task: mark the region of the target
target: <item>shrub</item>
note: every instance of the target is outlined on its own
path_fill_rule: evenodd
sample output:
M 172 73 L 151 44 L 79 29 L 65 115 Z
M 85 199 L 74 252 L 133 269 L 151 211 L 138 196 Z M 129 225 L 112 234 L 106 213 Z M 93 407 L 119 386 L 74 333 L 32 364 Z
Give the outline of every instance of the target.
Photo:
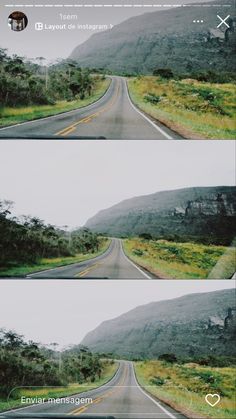
M 191 77 L 199 81 L 214 83 L 229 83 L 233 81 L 235 81 L 235 75 L 234 73 L 224 72 L 218 73 L 212 70 L 207 70 L 209 71 L 205 71 L 193 72 L 191 73 Z
M 152 235 L 148 233 L 141 233 L 140 235 L 139 233 L 139 238 L 141 238 L 145 240 L 152 240 Z
M 203 372 L 198 372 L 198 376 L 206 383 L 210 383 L 211 384 L 215 383 L 215 378 L 212 374 L 211 372 L 205 371 L 201 371 Z
M 139 249 L 133 249 L 133 253 L 137 256 L 142 256 L 143 255 L 143 251 Z
M 161 96 L 156 95 L 153 93 L 148 93 L 148 94 L 144 96 L 144 100 L 153 104 L 156 104 L 160 102 L 161 100 Z
M 150 380 L 151 384 L 158 386 L 161 386 L 165 384 L 165 379 L 164 379 L 161 377 L 156 376 Z
M 159 76 L 166 79 L 170 79 L 174 77 L 174 75 L 171 69 L 167 68 L 158 68 L 160 69 L 156 69 L 153 71 L 153 75 L 155 76 Z
M 236 364 L 236 359 L 232 357 L 222 356 L 209 355 L 209 356 L 197 358 L 196 357 L 195 362 L 203 366 L 220 367 L 228 367 Z
M 159 360 L 171 363 L 176 363 L 177 361 L 177 356 L 176 358 L 175 354 L 169 353 L 165 354 L 161 354 L 159 357 Z

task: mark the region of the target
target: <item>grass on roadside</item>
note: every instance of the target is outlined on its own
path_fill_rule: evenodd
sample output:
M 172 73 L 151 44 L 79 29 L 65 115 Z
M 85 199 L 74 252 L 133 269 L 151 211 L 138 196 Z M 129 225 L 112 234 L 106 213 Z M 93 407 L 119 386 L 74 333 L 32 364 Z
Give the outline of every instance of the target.
M 175 80 L 168 80 L 152 76 L 141 76 L 143 77 L 132 78 L 128 80 L 128 84 L 130 95 L 134 103 L 141 109 L 148 114 L 184 136 L 192 138 L 223 139 L 234 139 L 236 136 L 236 124 L 235 122 L 236 110 L 235 100 L 236 96 L 236 89 L 235 84 L 229 83 L 219 84 L 215 83 L 201 82 L 193 79 Z
M 30 397 L 41 397 L 46 399 L 51 398 L 57 398 L 69 396 L 81 393 L 103 385 L 111 379 L 117 371 L 118 365 L 117 363 L 106 362 L 104 366 L 101 378 L 96 380 L 93 382 L 88 382 L 80 384 L 76 383 L 71 384 L 67 386 L 61 387 L 40 387 L 30 388 L 26 387 L 21 389 L 17 392 L 17 398 L 12 398 L 8 401 L 0 398 L 0 412 L 11 409 L 19 407 L 26 407 L 26 404 L 22 405 L 21 400 L 21 396 Z
M 231 278 L 236 269 L 235 262 L 236 251 L 235 247 L 228 248 L 223 246 L 196 244 L 198 243 L 184 243 L 172 242 L 165 240 L 145 240 L 137 238 L 123 240 L 124 249 L 128 257 L 138 264 L 159 277 L 163 278 L 182 279 L 194 279 L 196 278 L 203 279 L 208 277 L 218 279 Z M 218 268 L 216 272 L 214 269 L 217 264 Z
M 108 88 L 110 83 L 110 79 L 101 79 L 96 81 L 95 86 L 90 96 L 89 96 L 84 99 L 77 99 L 69 102 L 67 101 L 60 101 L 53 105 L 35 105 L 24 107 L 8 107 L 0 108 L 0 127 L 8 126 L 23 122 L 41 118 L 58 114 L 68 111 L 84 107 L 96 101 L 101 97 L 102 97 Z
M 48 269 L 55 268 L 81 262 L 98 256 L 105 252 L 109 246 L 112 240 L 106 238 L 102 238 L 98 251 L 93 253 L 82 254 L 78 254 L 74 256 L 53 258 L 48 258 L 42 259 L 35 264 L 29 265 L 14 266 L 5 268 L 0 268 L 0 277 L 24 277 L 28 274 Z
M 232 419 L 236 417 L 234 392 L 235 380 L 235 367 L 229 367 L 217 368 L 215 367 L 203 366 L 193 363 L 180 365 L 167 363 L 162 361 L 147 361 L 136 363 L 135 369 L 139 383 L 149 392 L 154 395 L 167 404 L 191 418 L 205 417 L 215 419 Z M 216 393 L 220 395 L 220 403 L 213 408 L 206 403 L 205 396 L 210 393 L 214 394 Z

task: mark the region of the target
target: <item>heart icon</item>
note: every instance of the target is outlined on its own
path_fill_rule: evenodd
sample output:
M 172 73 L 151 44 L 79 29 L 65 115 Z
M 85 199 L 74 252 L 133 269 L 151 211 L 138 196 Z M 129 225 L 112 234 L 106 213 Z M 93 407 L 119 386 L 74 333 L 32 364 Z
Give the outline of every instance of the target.
M 220 396 L 217 394 L 207 394 L 205 397 L 205 401 L 212 407 L 216 406 L 220 401 Z

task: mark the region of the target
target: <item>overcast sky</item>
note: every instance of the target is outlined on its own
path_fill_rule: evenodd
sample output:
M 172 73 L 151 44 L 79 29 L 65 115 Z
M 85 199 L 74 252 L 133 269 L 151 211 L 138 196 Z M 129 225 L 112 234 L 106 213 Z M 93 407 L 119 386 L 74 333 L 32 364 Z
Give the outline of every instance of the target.
M 72 141 L 68 140 L 58 141 L 48 141 L 0 141 L 0 198 L 15 201 L 14 214 L 36 216 L 49 223 L 59 226 L 67 225 L 71 227 L 82 226 L 92 216 L 101 210 L 128 198 L 152 193 L 163 190 L 168 190 L 186 187 L 199 186 L 235 185 L 235 145 L 233 141 L 105 141 Z
M 141 305 L 156 301 L 175 298 L 184 295 L 199 292 L 206 292 L 224 289 L 233 288 L 234 284 L 233 280 L 210 281 L 188 280 L 162 281 L 70 281 L 39 281 L 35 280 L 7 281 L 1 280 L 0 285 L 0 327 L 13 330 L 24 335 L 28 339 L 47 344 L 53 342 L 59 343 L 61 348 L 69 344 L 78 344 L 88 332 L 98 326 L 101 322 L 115 317 Z
M 142 5 L 146 3 L 142 0 L 121 0 L 117 2 L 116 0 L 108 0 L 96 1 L 98 0 L 80 1 L 74 0 L 69 2 L 60 0 L 39 0 L 5 1 L 1 0 L 0 9 L 0 46 L 9 49 L 10 54 L 14 53 L 31 58 L 40 57 L 45 57 L 49 62 L 58 58 L 67 58 L 75 47 L 83 42 L 91 36 L 95 32 L 91 30 L 64 30 L 50 31 L 46 30 L 40 31 L 35 30 L 35 22 L 41 22 L 44 24 L 56 24 L 71 23 L 105 25 L 115 25 L 133 16 L 158 10 L 157 8 L 137 7 L 104 7 L 100 8 L 96 7 L 55 7 L 55 5 L 66 4 L 87 4 L 91 5 L 98 4 L 122 4 L 120 5 L 129 4 Z M 28 25 L 26 29 L 21 32 L 14 32 L 8 26 L 8 16 L 15 10 L 24 12 L 28 18 Z M 168 5 L 196 3 L 196 0 L 187 0 L 183 1 L 169 0 Z M 61 20 L 60 13 L 64 15 L 77 15 L 77 21 Z M 161 5 L 166 5 L 166 0 L 159 0 L 155 3 Z M 53 7 L 36 7 L 39 5 L 53 5 Z M 198 3 L 202 2 L 206 2 L 206 0 L 198 0 Z M 19 4 L 23 6 L 15 7 L 14 4 Z M 167 7 L 161 7 L 160 10 L 165 10 Z M 13 7 L 6 7 L 6 5 L 13 5 Z M 202 14 L 204 18 L 204 8 Z M 183 14 L 185 9 L 183 7 Z

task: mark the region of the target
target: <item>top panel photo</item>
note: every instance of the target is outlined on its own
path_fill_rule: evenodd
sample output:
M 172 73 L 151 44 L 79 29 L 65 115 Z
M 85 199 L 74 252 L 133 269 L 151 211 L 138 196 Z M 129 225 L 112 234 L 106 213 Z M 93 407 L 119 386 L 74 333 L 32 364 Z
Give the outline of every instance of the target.
M 235 0 L 199 1 L 187 0 L 183 3 L 170 0 L 167 5 L 163 1 L 152 3 L 141 0 L 100 1 L 68 2 L 44 0 L 23 0 L 20 4 L 4 1 L 0 5 L 0 139 L 116 139 L 135 140 L 210 139 L 217 140 L 234 139 L 236 135 L 235 112 L 235 99 L 236 61 L 235 57 L 236 23 Z

